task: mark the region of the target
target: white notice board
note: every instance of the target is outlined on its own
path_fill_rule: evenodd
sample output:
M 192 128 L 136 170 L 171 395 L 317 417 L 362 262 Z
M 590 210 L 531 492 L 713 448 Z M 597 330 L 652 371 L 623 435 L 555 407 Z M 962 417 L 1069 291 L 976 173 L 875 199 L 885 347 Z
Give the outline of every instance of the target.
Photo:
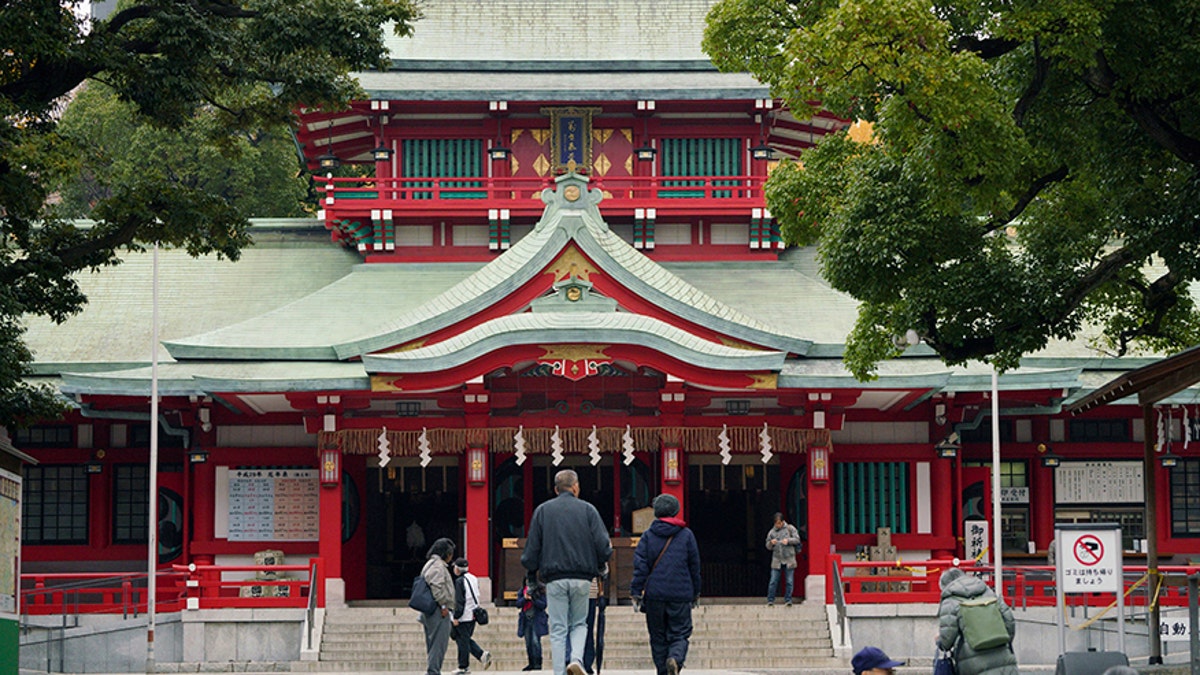
M 1145 503 L 1143 480 L 1143 465 L 1141 461 L 1064 461 L 1055 470 L 1055 501 L 1059 504 L 1140 503 Z
M 228 469 L 228 507 L 227 536 L 229 541 L 316 541 L 319 537 L 319 505 L 318 472 L 314 469 Z
M 1121 532 L 1119 527 L 1064 528 L 1060 527 L 1056 529 L 1057 562 L 1062 592 L 1068 594 L 1103 592 L 1119 593 L 1123 590 L 1122 569 Z

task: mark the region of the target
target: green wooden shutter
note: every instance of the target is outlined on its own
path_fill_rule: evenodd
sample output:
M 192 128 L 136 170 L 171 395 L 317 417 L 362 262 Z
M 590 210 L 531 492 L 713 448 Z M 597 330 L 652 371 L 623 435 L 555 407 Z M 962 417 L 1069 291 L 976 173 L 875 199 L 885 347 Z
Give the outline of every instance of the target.
M 662 140 L 662 175 L 698 177 L 713 176 L 743 176 L 743 163 L 742 140 L 735 138 L 668 138 Z M 706 193 L 702 190 L 672 190 L 663 192 L 662 197 L 687 198 L 702 198 Z M 684 185 L 703 185 L 703 181 L 664 181 L 663 186 Z M 732 191 L 715 191 L 712 195 L 716 198 L 727 198 L 732 196 Z M 716 185 L 737 185 L 735 180 L 718 181 Z
M 401 172 L 404 177 L 429 178 L 483 177 L 483 142 L 477 139 L 404 139 L 402 143 Z M 487 196 L 484 191 L 441 192 L 441 199 L 478 199 Z M 456 188 L 483 187 L 482 181 L 441 181 L 442 188 Z M 416 191 L 410 197 L 414 199 L 429 199 L 433 197 L 433 193 Z M 405 187 L 428 187 L 433 184 L 428 181 L 406 182 Z
M 906 533 L 910 531 L 909 492 L 909 477 L 908 464 L 904 462 L 854 462 L 834 464 L 835 532 L 839 534 L 874 534 L 878 527 L 890 527 L 893 533 Z

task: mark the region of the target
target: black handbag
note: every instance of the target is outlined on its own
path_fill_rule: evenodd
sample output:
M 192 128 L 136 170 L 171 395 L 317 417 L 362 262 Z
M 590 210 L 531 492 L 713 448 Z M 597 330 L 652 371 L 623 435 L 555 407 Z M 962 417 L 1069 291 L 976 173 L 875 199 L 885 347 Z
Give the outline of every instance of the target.
M 476 624 L 481 626 L 483 625 L 487 625 L 490 619 L 487 610 L 481 606 L 479 606 L 477 597 L 469 580 L 464 578 L 464 583 L 469 591 L 470 591 L 474 600 L 477 605 L 473 612 L 473 617 Z
M 431 590 L 422 573 L 413 578 L 412 591 L 409 602 L 409 607 L 429 616 L 440 608 L 434 597 Z

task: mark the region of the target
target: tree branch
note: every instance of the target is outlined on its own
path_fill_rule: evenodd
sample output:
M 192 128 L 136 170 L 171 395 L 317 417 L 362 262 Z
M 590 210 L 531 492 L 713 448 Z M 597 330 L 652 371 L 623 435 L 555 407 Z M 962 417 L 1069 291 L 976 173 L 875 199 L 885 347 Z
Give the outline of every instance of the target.
M 1049 69 L 1050 61 L 1040 55 L 1040 46 L 1037 40 L 1034 40 L 1034 73 L 1029 85 L 1014 106 L 1013 117 L 1018 127 L 1023 126 L 1025 116 L 1044 86 Z
M 959 36 L 951 48 L 952 52 L 972 52 L 984 59 L 993 59 L 1009 53 L 1023 44 L 1016 40 L 993 38 L 980 38 L 973 35 Z
M 1154 102 L 1141 101 L 1127 94 L 1119 94 L 1116 99 L 1119 105 L 1152 141 L 1186 163 L 1194 165 L 1200 164 L 1200 140 L 1186 134 L 1167 122 L 1154 107 Z M 1111 68 L 1103 52 L 1097 52 L 1095 65 L 1085 74 L 1085 81 L 1100 94 L 1112 96 L 1119 77 Z
M 984 234 L 989 233 L 1002 228 L 1021 215 L 1028 206 L 1045 188 L 1052 184 L 1066 179 L 1070 173 L 1067 165 L 1062 165 L 1051 172 L 1036 179 L 1031 183 L 1026 191 L 1003 217 L 990 220 L 984 227 Z

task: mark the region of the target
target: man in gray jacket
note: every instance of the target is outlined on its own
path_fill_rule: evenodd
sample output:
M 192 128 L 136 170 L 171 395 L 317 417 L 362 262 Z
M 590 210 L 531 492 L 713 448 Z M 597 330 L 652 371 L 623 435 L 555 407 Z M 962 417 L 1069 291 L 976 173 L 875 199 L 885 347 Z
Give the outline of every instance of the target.
M 800 538 L 796 528 L 785 521 L 782 513 L 776 512 L 774 516 L 774 526 L 768 533 L 766 539 L 766 548 L 772 551 L 771 572 L 767 597 L 767 606 L 773 606 L 780 580 L 781 573 L 785 581 L 785 603 L 788 608 L 792 605 L 794 574 L 797 563 L 796 556 L 801 546 Z
M 528 537 L 521 561 L 529 574 L 545 583 L 554 675 L 585 675 L 582 660 L 587 632 L 586 620 L 588 608 L 590 580 L 601 573 L 612 553 L 611 543 L 598 511 L 593 505 L 578 498 L 580 488 L 576 471 L 562 470 L 555 475 L 556 497 L 539 505 L 531 518 Z M 568 636 L 570 641 L 571 664 L 566 664 Z
M 438 538 L 429 550 L 426 562 L 421 572 L 439 608 L 431 614 L 422 614 L 417 618 L 424 626 L 427 654 L 427 675 L 439 675 L 448 646 L 451 624 L 451 616 L 455 609 L 455 594 L 453 578 L 449 565 L 454 556 L 455 548 L 454 542 L 447 538 Z

